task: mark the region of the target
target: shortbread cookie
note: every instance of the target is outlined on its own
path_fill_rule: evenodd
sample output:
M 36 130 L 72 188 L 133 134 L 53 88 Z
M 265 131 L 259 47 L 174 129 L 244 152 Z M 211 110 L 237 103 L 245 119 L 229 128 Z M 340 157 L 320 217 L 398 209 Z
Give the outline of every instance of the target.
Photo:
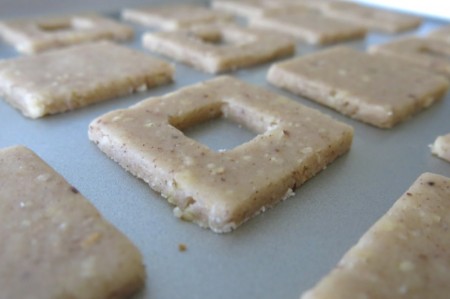
M 171 81 L 173 74 L 173 68 L 167 63 L 156 59 L 131 49 L 107 42 L 97 42 L 99 43 L 86 44 L 53 51 L 32 56 L 0 61 L 0 95 L 13 106 L 17 108 L 26 116 L 33 118 L 41 117 L 47 114 L 53 114 L 70 110 L 104 100 L 129 94 L 136 91 L 143 91 L 150 87 L 160 85 Z
M 97 144 L 101 150 L 132 174 L 142 179 L 175 206 L 174 214 L 185 220 L 192 221 L 217 233 L 229 232 L 260 212 L 293 195 L 296 188 L 320 171 L 339 156 L 348 151 L 351 145 L 353 133 L 352 128 L 314 110 L 260 88 L 255 87 L 231 77 L 219 77 L 164 96 L 146 100 L 128 109 L 113 111 L 93 121 L 89 129 L 89 138 Z M 254 139 L 231 150 L 216 152 L 190 138 L 186 137 L 181 130 L 198 123 L 221 115 L 248 127 L 259 133 Z
M 166 30 L 184 29 L 195 25 L 210 24 L 215 23 L 228 22 L 233 20 L 233 16 L 227 13 L 211 10 L 205 7 L 193 5 L 181 4 L 176 5 L 167 5 L 142 8 L 132 8 L 123 10 L 122 17 L 125 20 L 151 27 L 160 28 Z
M 393 206 L 387 213 L 366 232 L 355 246 L 346 253 L 335 269 L 317 284 L 314 288 L 303 295 L 301 299 L 347 299 L 351 298 L 390 299 L 423 299 L 427 298 L 440 299 L 447 299 L 450 293 L 450 255 L 448 249 L 450 245 L 450 236 L 448 232 L 448 226 L 450 222 L 450 178 L 430 173 L 426 173 L 421 175 L 409 189 Z
M 208 41 L 205 41 L 204 35 L 199 33 L 200 29 L 192 30 L 181 30 L 166 32 L 146 33 L 143 37 L 143 46 L 148 49 L 182 62 L 209 73 L 217 73 L 237 69 L 262 63 L 282 57 L 293 54 L 295 50 L 295 43 L 291 38 L 262 30 L 246 28 L 233 25 L 217 26 L 206 28 L 209 32 Z M 215 36 L 218 39 L 214 41 L 210 38 Z M 218 44 L 221 42 L 226 44 Z
M 273 65 L 269 70 L 268 79 L 272 84 L 321 103 L 351 117 L 381 128 L 389 128 L 400 122 L 409 118 L 417 112 L 429 106 L 443 97 L 449 85 L 445 78 L 414 66 L 401 60 L 380 55 L 371 55 L 345 47 L 336 47 L 293 59 Z
M 275 31 L 283 34 L 287 34 L 311 44 L 324 44 L 365 37 L 366 29 L 361 26 L 328 17 L 314 11 L 304 11 L 302 12 L 294 12 L 276 13 L 262 17 L 254 18 L 250 21 L 250 25 Z
M 93 14 L 87 15 L 78 15 L 55 17 L 49 17 L 36 19 L 0 21 L 0 36 L 15 47 L 17 51 L 29 54 L 55 48 L 93 41 L 102 40 L 107 40 L 126 41 L 133 37 L 133 29 L 127 25 L 121 24 L 113 20 Z
M 450 134 L 448 134 L 443 136 L 439 136 L 435 141 L 431 148 L 432 153 L 440 158 L 450 162 Z
M 444 26 L 430 32 L 427 37 L 444 41 L 450 43 L 450 26 Z
M 144 284 L 145 272 L 141 256 L 137 248 L 120 232 L 103 218 L 95 208 L 79 192 L 76 188 L 70 185 L 48 165 L 27 148 L 19 146 L 0 150 L 0 271 L 0 289 L 2 298 L 16 298 L 53 299 L 70 298 L 87 299 L 128 298 Z
M 270 0 L 216 0 L 212 2 L 212 6 L 214 9 L 224 11 L 237 15 L 250 18 L 262 16 L 269 13 L 277 13 L 289 11 L 303 11 L 308 10 L 311 8 L 301 3 L 291 0 L 280 0 L 276 1 Z
M 368 30 L 380 31 L 390 33 L 397 33 L 402 31 L 411 30 L 421 25 L 421 18 L 414 16 L 408 15 L 361 5 L 354 3 L 342 1 L 330 1 L 322 11 L 329 16 L 336 18 L 362 26 L 365 26 Z
M 379 45 L 376 45 L 370 48 L 370 52 L 394 57 L 416 65 L 422 67 L 427 68 L 433 71 L 441 74 L 450 78 L 450 43 L 434 39 L 413 37 L 400 39 L 387 43 Z

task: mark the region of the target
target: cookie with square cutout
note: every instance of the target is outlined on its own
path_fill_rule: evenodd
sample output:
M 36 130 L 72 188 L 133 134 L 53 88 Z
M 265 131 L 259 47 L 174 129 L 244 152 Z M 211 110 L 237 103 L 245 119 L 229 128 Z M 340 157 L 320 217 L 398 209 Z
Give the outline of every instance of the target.
M 0 21 L 0 35 L 6 41 L 14 46 L 16 50 L 23 53 L 30 54 L 77 44 L 102 40 L 126 41 L 132 39 L 134 32 L 131 27 L 117 22 L 111 19 L 94 14 L 80 14 L 78 15 L 72 15 L 56 17 L 45 17 L 34 19 L 30 19 L 10 20 Z
M 351 145 L 353 133 L 352 128 L 317 111 L 303 106 L 291 100 L 233 78 L 224 76 L 185 88 L 161 97 L 151 98 L 127 109 L 113 111 L 94 120 L 89 127 L 89 137 L 107 155 L 132 174 L 142 179 L 175 206 L 174 212 L 177 217 L 190 221 L 219 233 L 229 232 L 247 220 L 282 200 L 294 195 L 293 191 L 303 183 L 322 170 L 339 156 L 348 151 Z M 245 126 L 260 134 L 250 141 L 230 150 L 216 152 L 183 134 L 183 129 L 221 115 Z

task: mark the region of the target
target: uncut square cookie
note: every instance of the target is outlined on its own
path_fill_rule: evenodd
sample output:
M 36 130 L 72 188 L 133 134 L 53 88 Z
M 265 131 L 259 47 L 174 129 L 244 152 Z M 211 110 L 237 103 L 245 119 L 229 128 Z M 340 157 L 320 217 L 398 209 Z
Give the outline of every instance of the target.
M 329 16 L 349 22 L 365 27 L 370 30 L 379 31 L 389 33 L 396 33 L 413 29 L 421 25 L 422 20 L 418 17 L 381 9 L 361 5 L 354 3 L 342 1 L 330 1 L 329 3 L 322 7 L 322 11 Z
M 289 11 L 288 12 L 267 14 L 262 17 L 253 18 L 250 22 L 251 25 L 289 35 L 294 37 L 302 41 L 312 44 L 326 44 L 364 37 L 366 33 L 366 29 L 361 26 L 328 17 L 316 11 L 305 11 L 301 12 Z
M 190 221 L 219 233 L 229 232 L 259 213 L 294 194 L 295 189 L 324 168 L 335 159 L 350 149 L 353 133 L 352 128 L 317 111 L 303 106 L 291 100 L 233 78 L 224 76 L 188 87 L 162 97 L 151 98 L 127 109 L 114 111 L 100 117 L 92 122 L 89 128 L 89 137 L 105 153 L 132 174 L 142 179 L 175 206 L 174 212 L 177 217 Z M 196 124 L 222 115 L 259 133 L 254 139 L 231 150 L 216 152 L 190 138 L 186 137 L 181 130 Z
M 195 5 L 183 4 L 179 4 L 175 5 L 165 5 L 142 8 L 136 8 L 124 9 L 122 13 L 122 18 L 125 20 L 147 26 L 160 28 L 166 30 L 171 30 L 187 28 L 196 25 L 202 25 L 224 22 L 229 22 L 233 20 L 233 16 L 227 13 L 212 10 L 205 7 Z
M 315 101 L 363 122 L 382 128 L 391 128 L 396 124 L 409 118 L 414 114 L 441 99 L 448 88 L 448 82 L 445 78 L 414 66 L 401 60 L 380 55 L 371 55 L 345 47 L 336 47 L 272 65 L 268 73 L 267 78 L 270 83 Z
M 38 118 L 48 114 L 53 114 L 75 109 L 86 105 L 139 91 L 143 91 L 150 87 L 156 86 L 170 82 L 173 75 L 173 68 L 167 63 L 148 56 L 134 50 L 107 42 L 96 42 L 53 51 L 32 56 L 0 61 L 0 95 L 13 106 L 18 109 L 26 116 L 32 118 Z
M 106 40 L 125 41 L 131 39 L 134 34 L 133 29 L 129 26 L 122 24 L 110 19 L 93 14 L 79 15 L 75 15 L 56 17 L 47 17 L 35 19 L 28 19 L 0 21 L 0 36 L 6 41 L 11 44 L 20 52 L 29 54 L 76 44 L 101 40 Z
M 262 63 L 293 54 L 295 50 L 295 43 L 290 37 L 284 36 L 258 29 L 245 28 L 233 25 L 225 25 L 221 26 L 197 27 L 191 30 L 181 30 L 164 32 L 146 33 L 143 37 L 143 46 L 147 49 L 164 55 L 192 66 L 203 71 L 210 73 L 216 73 L 233 70 Z
M 371 53 L 387 55 L 421 67 L 427 68 L 444 76 L 450 77 L 450 43 L 443 41 L 426 38 L 410 37 L 392 41 L 384 44 L 372 46 L 369 50 Z
M 437 138 L 432 146 L 431 144 L 431 149 L 432 153 L 440 158 L 450 162 L 450 134 L 446 135 L 437 137 Z
M 442 299 L 447 299 L 450 293 L 450 255 L 448 249 L 450 245 L 450 236 L 448 232 L 448 226 L 450 222 L 450 178 L 430 173 L 426 173 L 421 175 L 405 194 L 401 196 L 388 212 L 377 221 L 362 237 L 355 246 L 347 252 L 335 268 L 312 289 L 304 294 L 300 299 L 337 299 L 360 298 L 419 299 L 425 298 Z
M 217 10 L 224 11 L 237 15 L 250 18 L 264 15 L 268 13 L 277 13 L 285 11 L 302 11 L 310 9 L 307 5 L 291 0 L 280 0 L 278 1 L 268 0 L 216 0 L 212 2 L 212 7 Z
M 22 146 L 0 149 L 0 267 L 0 286 L 2 298 L 18 298 L 51 299 L 71 298 L 88 299 L 127 298 L 143 286 L 145 274 L 142 258 L 137 248 L 120 232 L 103 218 L 95 208 L 70 184 L 30 150 Z

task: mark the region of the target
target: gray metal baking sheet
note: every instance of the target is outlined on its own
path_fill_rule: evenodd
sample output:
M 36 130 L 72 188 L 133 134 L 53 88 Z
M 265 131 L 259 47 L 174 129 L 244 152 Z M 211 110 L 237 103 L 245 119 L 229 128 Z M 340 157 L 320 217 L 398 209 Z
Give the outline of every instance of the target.
M 390 130 L 381 130 L 348 118 L 330 109 L 270 86 L 264 79 L 270 63 L 234 72 L 235 76 L 245 81 L 274 91 L 302 104 L 315 108 L 353 126 L 355 130 L 354 142 L 351 151 L 298 189 L 295 196 L 248 222 L 232 233 L 219 235 L 173 217 L 171 206 L 143 182 L 129 174 L 102 153 L 87 137 L 87 128 L 91 120 L 109 111 L 130 106 L 148 97 L 160 95 L 214 77 L 176 62 L 176 78 L 173 84 L 130 96 L 111 100 L 71 112 L 34 120 L 27 119 L 4 102 L 0 100 L 0 147 L 22 144 L 31 148 L 91 200 L 104 216 L 126 234 L 140 249 L 144 257 L 148 276 L 145 290 L 135 297 L 140 299 L 251 298 L 267 299 L 280 298 L 298 298 L 301 293 L 311 287 L 333 267 L 341 257 L 376 220 L 386 212 L 395 201 L 422 172 L 431 172 L 450 176 L 450 164 L 431 155 L 428 146 L 437 136 L 450 132 L 450 96 L 407 121 Z M 222 119 L 191 128 L 187 134 L 215 149 L 233 147 L 252 138 L 254 134 Z M 346 44 L 362 50 L 368 45 L 381 43 L 400 36 L 371 33 L 363 40 Z M 427 20 L 420 29 L 406 34 L 423 34 L 446 22 Z M 10 47 L 2 43 L 0 47 L 0 59 L 18 55 Z M 145 28 L 136 26 L 138 33 L 134 42 L 126 45 L 140 50 L 140 35 Z M 321 49 L 298 44 L 297 56 Z M 187 246 L 187 251 L 181 253 L 177 247 L 182 243 Z

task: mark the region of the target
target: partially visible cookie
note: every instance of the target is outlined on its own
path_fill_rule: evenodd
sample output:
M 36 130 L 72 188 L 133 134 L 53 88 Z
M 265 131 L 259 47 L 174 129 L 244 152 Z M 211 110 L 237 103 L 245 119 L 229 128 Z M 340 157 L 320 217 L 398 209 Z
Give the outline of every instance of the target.
M 120 232 L 103 218 L 95 208 L 79 192 L 29 149 L 19 146 L 0 150 L 0 281 L 1 298 L 59 299 L 64 298 L 93 299 L 128 298 L 143 286 L 145 274 L 142 258 L 137 248 Z
M 263 16 L 268 13 L 277 13 L 291 11 L 302 11 L 312 9 L 308 6 L 303 4 L 299 1 L 287 0 L 280 0 L 276 1 L 270 0 L 214 0 L 212 3 L 212 7 L 217 10 L 226 12 L 241 16 L 250 18 Z
M 271 66 L 268 75 L 268 79 L 272 84 L 313 100 L 325 105 L 353 118 L 381 128 L 391 128 L 396 124 L 409 118 L 416 113 L 441 99 L 447 90 L 448 82 L 445 78 L 414 66 L 399 59 L 378 55 L 371 55 L 346 47 L 336 47 L 301 57 L 297 57 Z
M 146 33 L 143 37 L 143 45 L 145 48 L 193 66 L 203 71 L 210 73 L 216 73 L 228 71 L 250 66 L 262 63 L 293 54 L 295 50 L 295 43 L 290 37 L 260 29 L 246 28 L 235 25 L 223 25 L 197 27 L 190 30 L 182 30 Z
M 233 20 L 233 15 L 226 13 L 212 10 L 205 7 L 195 5 L 183 4 L 178 4 L 174 5 L 163 5 L 150 7 L 134 8 L 130 8 L 122 10 L 122 18 L 125 20 L 147 26 L 168 30 L 183 29 L 191 27 L 191 26 L 225 22 L 229 22 Z
M 351 298 L 390 299 L 432 299 L 447 299 L 450 293 L 450 235 L 448 231 L 450 220 L 450 178 L 430 173 L 424 173 L 418 178 L 405 194 L 401 196 L 388 212 L 377 221 L 361 238 L 356 245 L 347 252 L 335 268 L 313 288 L 302 295 L 300 299 L 347 299 Z
M 174 212 L 177 217 L 193 222 L 219 233 L 229 232 L 254 216 L 294 194 L 294 190 L 350 149 L 353 133 L 352 128 L 319 112 L 268 91 L 233 78 L 224 76 L 200 83 L 160 97 L 147 99 L 130 108 L 114 111 L 100 117 L 90 124 L 89 137 L 105 153 L 132 174 L 142 179 L 175 206 Z M 183 134 L 183 129 L 221 115 L 255 131 L 258 135 L 250 141 L 229 150 L 216 152 Z
M 18 109 L 27 117 L 36 118 L 49 114 L 53 114 L 75 109 L 86 105 L 139 91 L 144 91 L 148 88 L 171 82 L 173 75 L 173 67 L 167 63 L 126 47 L 107 42 L 98 42 L 70 47 L 36 55 L 0 61 L 0 95 L 13 106 Z
M 364 26 L 369 30 L 391 33 L 396 33 L 413 29 L 421 25 L 422 20 L 418 17 L 372 7 L 365 6 L 350 2 L 342 1 L 331 1 L 322 7 L 322 11 L 329 16 L 336 18 L 362 26 Z
M 251 19 L 250 24 L 253 26 L 289 35 L 302 41 L 312 44 L 326 44 L 364 37 L 366 33 L 366 28 L 361 26 L 328 17 L 316 11 L 287 11 L 280 13 L 280 12 L 269 14 Z
M 110 19 L 94 14 L 81 14 L 56 17 L 46 17 L 34 19 L 6 20 L 0 22 L 0 36 L 6 41 L 11 44 L 20 52 L 29 54 L 76 44 L 101 40 L 106 40 L 125 41 L 131 39 L 134 34 L 133 29 L 129 26 L 122 24 Z
M 450 26 L 444 26 L 430 32 L 427 36 L 429 38 L 437 39 L 446 42 L 450 43 Z
M 436 39 L 413 37 L 398 39 L 384 44 L 372 46 L 369 51 L 373 53 L 387 55 L 421 67 L 427 68 L 444 76 L 450 77 L 450 43 Z
M 440 158 L 450 162 L 450 133 L 446 135 L 437 137 L 437 138 L 431 148 L 432 153 Z

